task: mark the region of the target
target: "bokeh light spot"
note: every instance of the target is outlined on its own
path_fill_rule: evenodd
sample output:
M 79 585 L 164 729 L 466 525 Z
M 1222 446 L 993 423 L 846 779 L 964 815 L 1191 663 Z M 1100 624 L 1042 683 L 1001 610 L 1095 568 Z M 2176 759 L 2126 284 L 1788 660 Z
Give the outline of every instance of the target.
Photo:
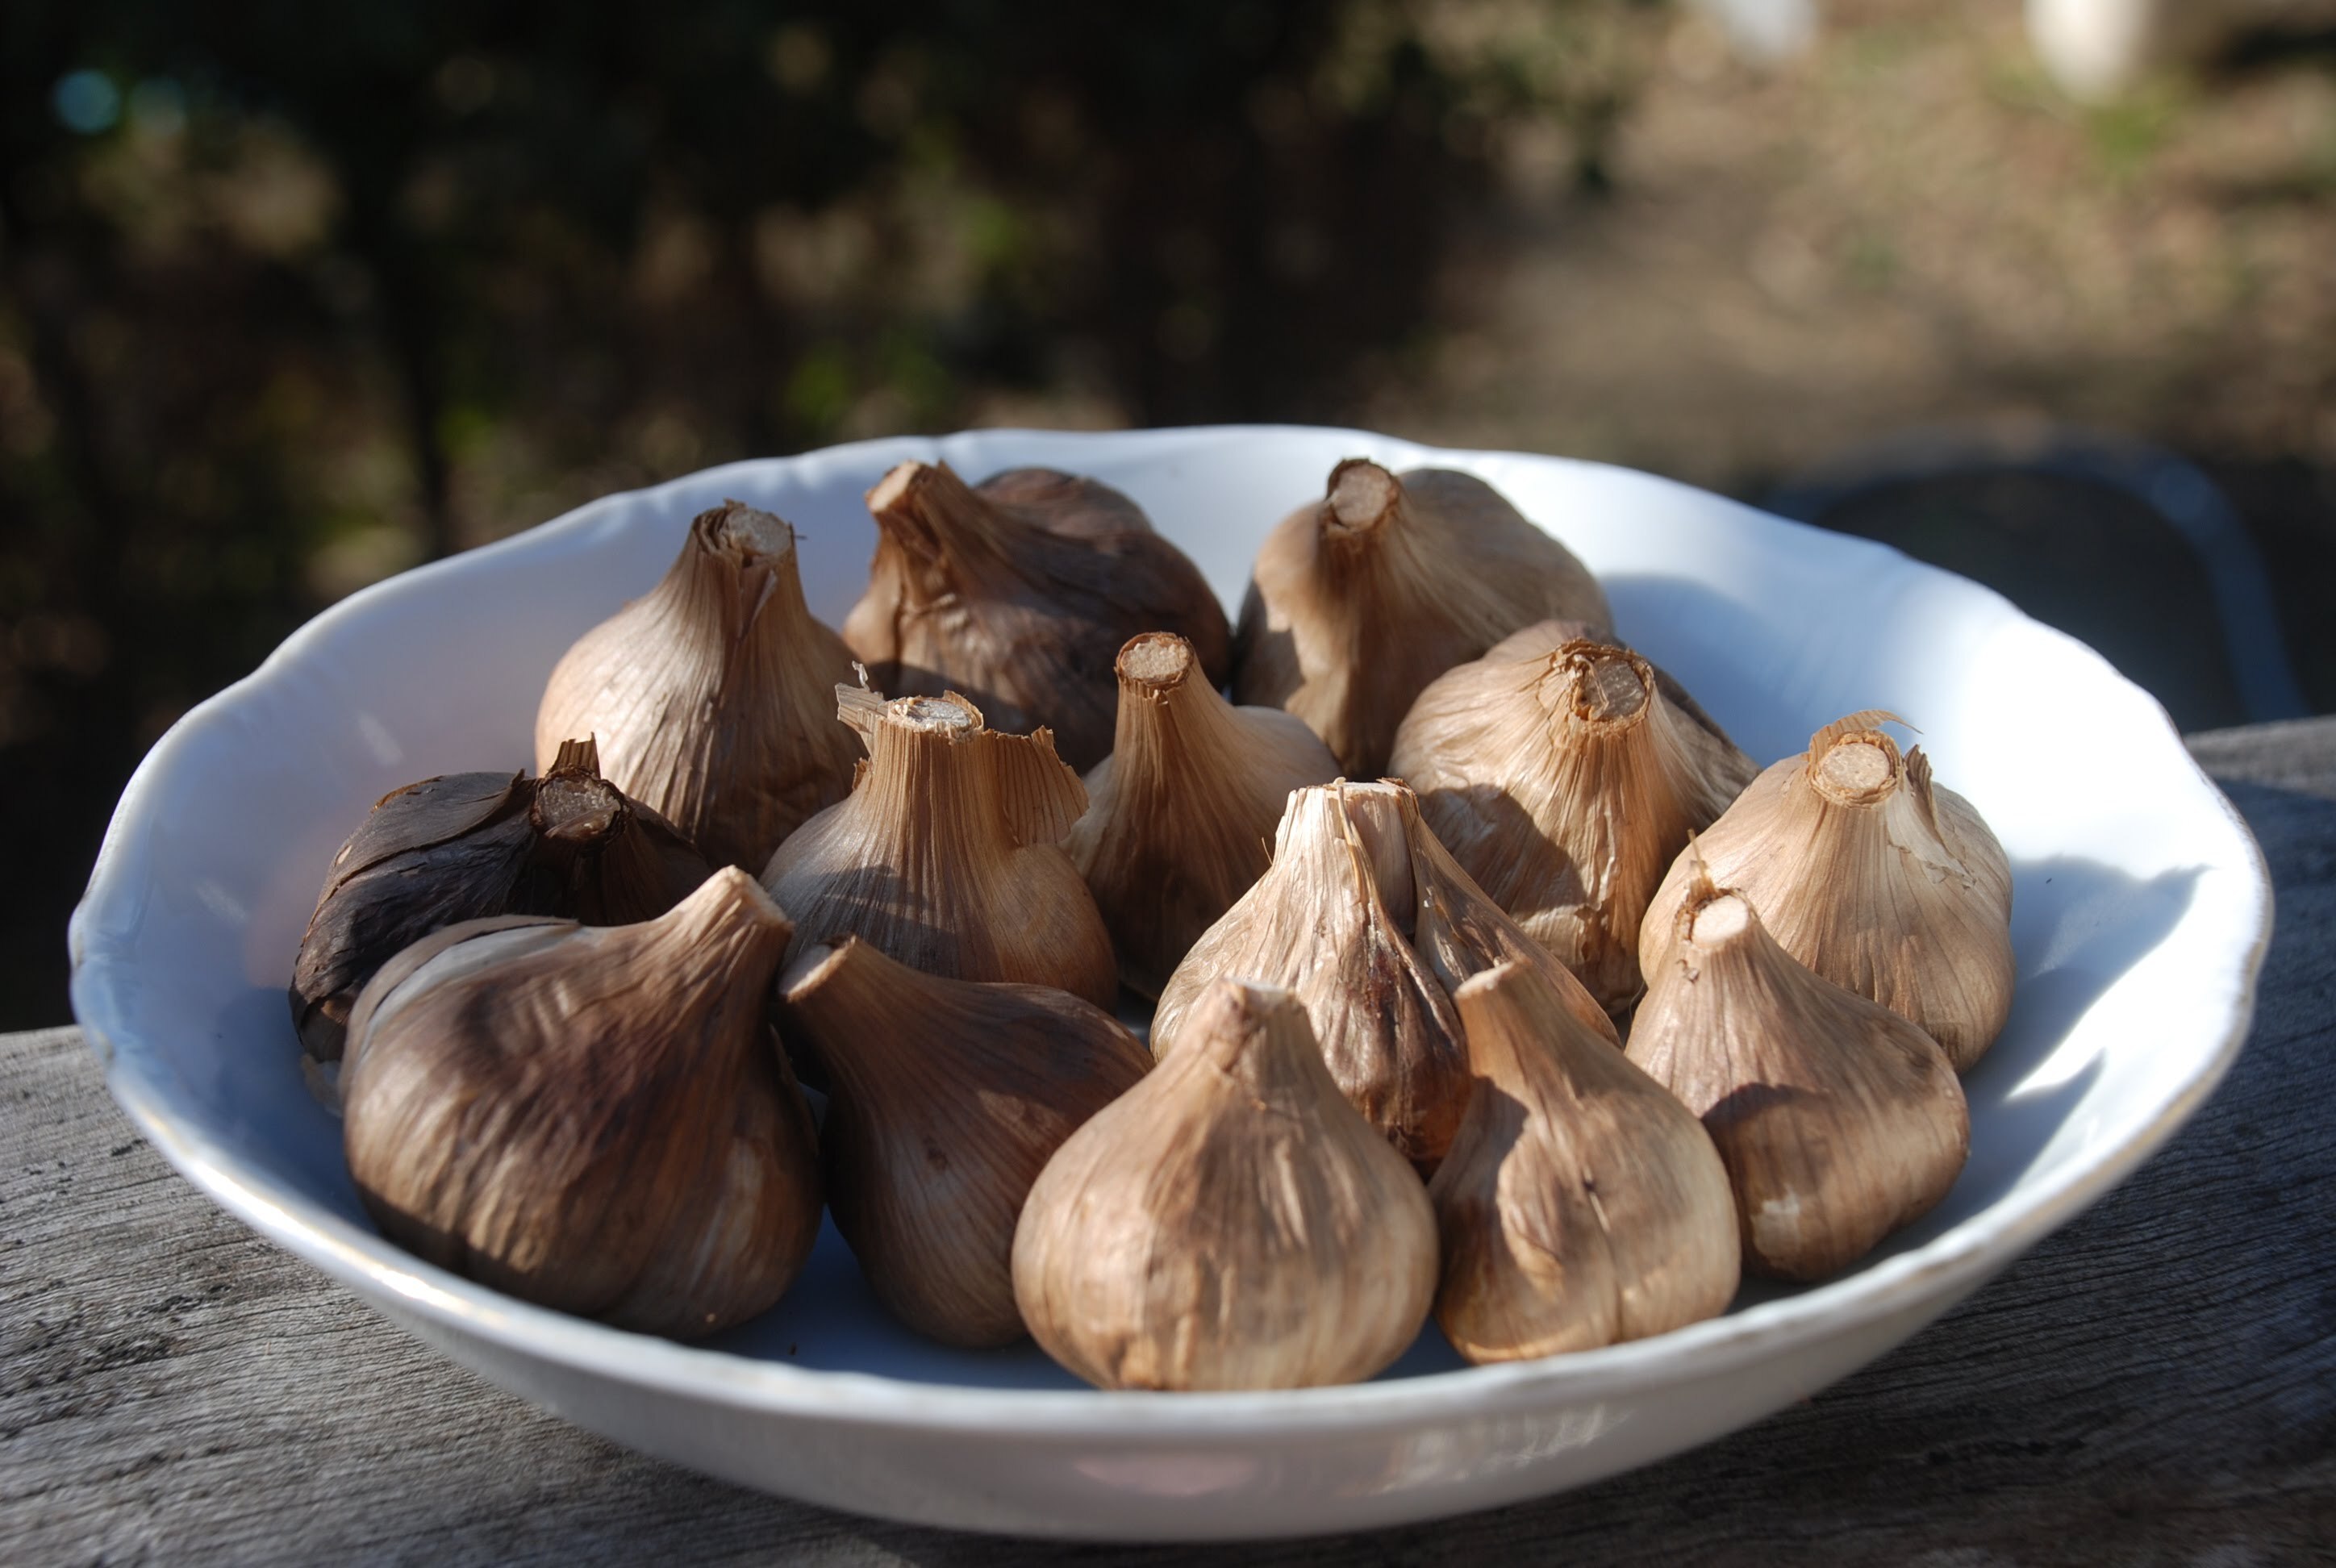
M 59 121 L 69 129 L 83 135 L 94 135 L 111 129 L 119 120 L 122 105 L 121 92 L 107 73 L 91 68 L 70 73 L 58 81 L 53 93 L 53 105 Z

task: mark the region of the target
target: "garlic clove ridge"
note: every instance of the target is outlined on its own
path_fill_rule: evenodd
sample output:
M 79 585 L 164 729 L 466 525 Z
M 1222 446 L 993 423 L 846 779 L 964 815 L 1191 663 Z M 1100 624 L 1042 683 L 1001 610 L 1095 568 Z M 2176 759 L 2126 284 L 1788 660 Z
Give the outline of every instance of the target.
M 1052 728 L 1065 759 L 1079 770 L 1095 766 L 1112 747 L 1114 718 L 1114 654 L 1133 635 L 1157 630 L 1181 635 L 1193 646 L 1212 683 L 1223 681 L 1230 669 L 1230 630 L 1222 607 L 1195 566 L 1153 526 L 1132 499 L 1098 481 L 1043 469 L 1012 469 L 969 486 L 945 463 L 907 462 L 893 468 L 867 496 L 880 535 L 868 589 L 844 622 L 843 638 L 880 688 L 908 696 L 966 693 L 1006 732 Z
M 2018 969 L 2009 934 L 2012 889 L 2009 861 L 1971 803 L 1934 782 L 1929 759 L 1919 746 L 1904 755 L 1879 726 L 1895 716 L 1876 711 L 1851 715 L 1813 735 L 1809 751 L 1767 768 L 1697 841 L 1696 852 L 1716 882 L 1742 891 L 1777 944 L 1816 972 L 1899 1013 L 1932 1034 L 1961 1071 L 1969 1072 L 1993 1042 L 2009 1014 Z M 1650 901 L 1640 929 L 1640 962 L 1650 976 L 1675 939 L 1679 914 L 1695 878 L 1690 855 L 1682 851 Z
M 859 687 L 836 687 L 837 714 L 868 748 L 849 797 L 807 822 L 773 856 L 763 872 L 764 886 L 797 924 L 793 955 L 854 934 L 900 963 L 944 978 L 1052 985 L 1108 1008 L 1117 998 L 1117 967 L 1102 914 L 1060 842 L 1087 804 L 1081 781 L 1056 755 L 1049 731 L 1022 736 L 989 729 L 979 708 L 959 694 L 887 699 Z
M 1969 1111 L 1953 1066 L 1931 1037 L 1895 1013 L 1811 972 L 1775 940 L 1742 891 L 1720 889 L 1699 865 L 1675 918 L 1676 933 L 1634 1020 L 1628 1056 L 1701 1118 L 1729 1172 L 1747 1270 L 1792 1281 L 1816 1281 L 1835 1273 L 1934 1207 L 1951 1189 L 1969 1155 Z
M 664 917 L 607 929 L 537 920 L 487 920 L 444 930 L 377 975 L 356 1003 L 343 1082 L 345 1152 L 362 1200 L 385 1234 L 426 1260 L 540 1304 L 672 1337 L 700 1337 L 758 1314 L 778 1300 L 810 1251 L 821 1208 L 811 1120 L 766 1023 L 766 997 L 790 928 L 746 875 L 725 867 Z
M 925 1336 L 970 1349 L 1009 1345 L 1027 1332 L 1014 1298 L 1010 1261 L 1016 1225 L 1031 1186 L 1061 1142 L 1144 1076 L 1152 1059 L 1137 1039 L 1100 1008 L 1048 987 L 949 980 L 908 969 L 855 938 L 807 950 L 780 980 L 782 1020 L 792 1042 L 819 1060 L 829 1092 L 821 1144 L 829 1205 L 872 1290 L 894 1315 Z
M 1271 859 L 1269 848 L 1290 791 L 1336 777 L 1336 761 L 1302 721 L 1278 709 L 1231 706 L 1211 685 L 1192 644 L 1172 633 L 1145 633 L 1128 641 L 1116 659 L 1119 706 L 1114 749 L 1085 778 L 1088 806 L 1064 843 L 1092 892 L 1110 930 L 1123 980 L 1132 990 L 1155 998 L 1190 947 L 1265 872 Z
M 1456 993 L 1477 1082 L 1467 1113 L 1428 1191 L 1437 1216 L 1443 1262 L 1436 1314 L 1449 1340 L 1472 1362 L 1527 1359 L 1650 1337 L 1724 1311 L 1740 1277 L 1736 1211 L 1727 1171 L 1704 1128 L 1670 1094 L 1578 1020 L 1537 971 L 1505 963 L 1465 980 Z
M 794 531 L 785 521 L 734 499 L 696 516 L 672 568 L 654 589 L 585 634 L 560 659 L 546 687 L 536 725 L 538 766 L 549 769 L 562 740 L 595 735 L 608 779 L 675 824 L 713 862 L 758 869 L 790 832 L 848 791 L 858 749 L 832 722 L 831 690 L 852 677 L 852 657 L 837 635 L 811 616 L 801 586 Z
M 1358 1381 L 1389 1365 L 1416 1338 L 1435 1292 L 1436 1252 L 1433 1212 L 1414 1172 L 1348 1105 L 1329 1077 L 1299 1003 L 1284 992 L 1228 981 L 1212 988 L 1194 1009 L 1186 1046 L 1068 1138 L 1038 1176 L 1016 1232 L 1012 1277 L 1023 1316 L 1043 1349 L 1075 1373 L 1104 1388 L 1286 1388 Z
M 1611 614 L 1596 579 L 1560 541 L 1527 520 L 1494 489 L 1472 474 L 1423 468 L 1398 475 L 1367 459 L 1353 458 L 1333 468 L 1323 498 L 1285 517 L 1260 547 L 1235 632 L 1234 701 L 1246 705 L 1281 706 L 1301 717 L 1321 736 L 1351 776 L 1385 773 L 1397 726 L 1416 697 L 1435 677 L 1524 627 L 1548 618 L 1579 621 L 1601 637 L 1611 634 Z
M 1482 893 L 1426 828 L 1413 791 L 1397 780 L 1362 785 L 1341 781 L 1294 792 L 1278 830 L 1273 866 L 1191 950 L 1163 988 L 1153 1024 L 1153 1052 L 1163 1060 L 1178 1051 L 1187 1013 L 1218 979 L 1244 978 L 1285 988 L 1304 1005 L 1334 1079 L 1369 1122 L 1425 1172 L 1440 1160 L 1465 1106 L 1471 1086 L 1463 1028 L 1450 995 L 1470 976 L 1512 959 L 1533 966 L 1586 1027 L 1614 1044 L 1614 1026 L 1578 981 Z
M 1449 669 L 1423 690 L 1397 733 L 1391 767 L 1419 793 L 1421 813 L 1439 841 L 1486 893 L 1572 969 L 1610 1013 L 1625 1014 L 1642 989 L 1638 948 L 1645 906 L 1690 834 L 1711 824 L 1752 779 L 1756 767 L 1699 710 L 1673 698 L 1677 687 L 1642 657 L 1622 647 L 1564 634 L 1571 628 L 1546 621 L 1514 636 L 1478 660 Z

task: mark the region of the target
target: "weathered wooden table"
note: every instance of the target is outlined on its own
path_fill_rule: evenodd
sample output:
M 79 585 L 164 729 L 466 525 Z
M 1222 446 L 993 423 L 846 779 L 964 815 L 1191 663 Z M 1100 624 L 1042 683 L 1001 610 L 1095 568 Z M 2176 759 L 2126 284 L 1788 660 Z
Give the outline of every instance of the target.
M 1834 1388 L 1729 1439 L 1592 1488 L 1496 1512 L 1352 1538 L 1263 1544 L 1221 1554 L 1260 1563 L 1582 1561 L 2277 1563 L 2336 1557 L 2336 719 L 2203 735 L 2192 747 L 2253 824 L 2277 882 L 2277 926 L 2251 1037 L 2229 1080 L 2191 1126 L 2121 1190 L 1906 1347 Z M 0 1563 L 492 1562 L 586 1566 L 637 1560 L 998 1563 L 1185 1558 L 1191 1548 L 1132 1551 L 961 1536 L 855 1518 L 736 1490 L 611 1446 L 506 1396 L 404 1338 L 346 1292 L 215 1210 L 129 1131 L 73 1029 L 0 1037 Z

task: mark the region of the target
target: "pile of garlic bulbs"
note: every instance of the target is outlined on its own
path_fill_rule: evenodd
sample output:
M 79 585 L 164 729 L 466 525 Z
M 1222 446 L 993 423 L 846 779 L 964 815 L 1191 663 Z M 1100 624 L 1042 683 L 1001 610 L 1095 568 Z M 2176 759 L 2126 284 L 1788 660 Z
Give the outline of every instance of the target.
M 883 1307 L 917 1332 L 967 1349 L 1037 1342 L 1098 1386 L 1166 1389 L 1290 1388 L 1368 1378 L 1404 1353 L 1430 1315 L 1471 1361 L 1534 1358 L 1659 1334 L 1726 1310 L 1744 1273 L 1823 1280 L 1938 1203 L 1962 1169 L 1970 1132 L 1960 1080 L 2001 1029 L 2012 986 L 2009 863 L 1978 813 L 1864 712 L 1820 729 L 1806 753 L 1761 770 L 1676 681 L 1617 639 L 1603 591 L 1573 554 L 1478 478 L 1348 460 L 1267 536 L 1237 625 L 1132 499 L 1093 479 L 1026 468 L 969 484 L 943 464 L 902 463 L 868 494 L 881 536 L 867 592 L 836 633 L 809 613 L 786 521 L 735 501 L 697 516 L 666 578 L 576 642 L 550 675 L 534 732 L 540 776 L 471 773 L 423 781 L 384 798 L 335 858 L 293 972 L 294 1020 L 342 1109 L 348 1168 L 383 1232 L 426 1259 L 536 1302 L 676 1338 L 708 1335 L 767 1310 L 793 1282 L 827 1211 Z

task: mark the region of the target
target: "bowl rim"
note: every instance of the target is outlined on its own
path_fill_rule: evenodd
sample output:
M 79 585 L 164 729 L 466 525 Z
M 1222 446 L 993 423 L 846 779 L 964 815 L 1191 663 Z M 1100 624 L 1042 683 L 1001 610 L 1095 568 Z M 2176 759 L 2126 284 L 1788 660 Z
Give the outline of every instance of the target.
M 1721 1375 L 1820 1334 L 1951 1302 L 2098 1200 L 2163 1145 L 2215 1089 L 2245 1039 L 2272 930 L 2273 900 L 2267 864 L 2244 818 L 2188 755 L 2161 705 L 2149 706 L 2244 849 L 2244 866 L 2253 894 L 2245 930 L 2229 940 L 2238 960 L 2223 1033 L 2142 1128 L 2097 1161 L 2013 1190 L 1919 1246 L 1798 1291 L 1648 1339 L 1539 1359 L 1491 1364 L 1358 1384 L 1287 1390 L 1181 1392 L 1007 1388 L 797 1366 L 626 1330 L 525 1302 L 425 1262 L 291 1187 L 246 1169 L 237 1156 L 176 1116 L 168 1089 L 116 1044 L 101 911 L 130 895 L 130 840 L 192 737 L 278 678 L 343 620 L 495 554 L 529 550 L 591 528 L 601 512 L 632 500 L 784 465 L 998 443 L 1205 442 L 1285 433 L 1338 437 L 1412 461 L 1447 458 L 1611 469 L 1611 465 L 1506 450 L 1431 447 L 1367 432 L 1319 425 L 1209 425 L 1096 433 L 997 429 L 941 437 L 891 437 L 725 464 L 644 488 L 600 496 L 533 529 L 377 583 L 327 608 L 294 632 L 252 672 L 187 712 L 142 758 L 118 803 L 69 930 L 73 1009 L 123 1113 L 170 1164 L 231 1215 L 365 1296 L 492 1345 L 592 1376 L 735 1408 L 856 1426 L 1165 1443 L 1212 1437 L 1323 1439 L 1647 1391 Z M 1967 579 L 1907 560 L 1994 600 L 2037 632 L 2067 644 L 2108 680 L 2130 687 L 2097 652 Z M 1612 470 L 1712 500 L 1724 499 L 1636 471 Z

